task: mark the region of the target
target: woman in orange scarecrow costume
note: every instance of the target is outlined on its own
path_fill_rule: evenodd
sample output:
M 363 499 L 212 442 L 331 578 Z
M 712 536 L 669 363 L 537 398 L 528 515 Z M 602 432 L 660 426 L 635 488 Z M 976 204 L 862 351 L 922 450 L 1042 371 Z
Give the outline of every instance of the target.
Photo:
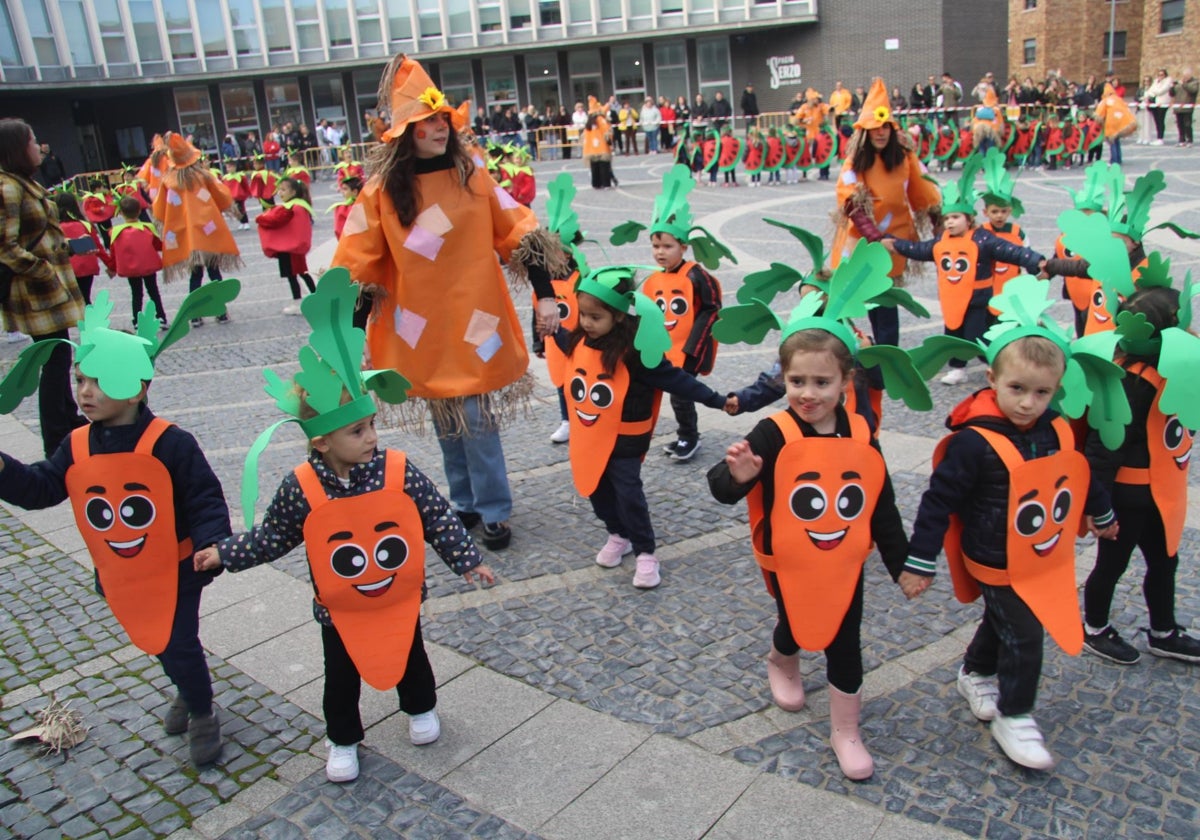
M 368 163 L 368 179 L 346 221 L 332 265 L 345 267 L 374 299 L 367 325 L 367 352 L 374 367 L 401 369 L 413 385 L 411 394 L 428 404 L 442 451 L 452 505 L 468 527 L 484 523 L 483 544 L 492 549 L 506 548 L 512 535 L 508 525 L 512 502 L 499 432 L 502 422 L 527 401 L 531 392 L 527 348 L 500 261 L 506 262 L 514 281 L 531 283 L 537 300 L 538 331 L 550 335 L 558 327 L 558 312 L 550 277 L 565 276 L 566 258 L 556 237 L 540 227 L 535 215 L 498 186 L 457 135 L 466 126 L 418 62 L 400 54 L 386 66 L 380 85 L 380 111 L 389 114 L 391 124 L 374 126 L 383 142 Z

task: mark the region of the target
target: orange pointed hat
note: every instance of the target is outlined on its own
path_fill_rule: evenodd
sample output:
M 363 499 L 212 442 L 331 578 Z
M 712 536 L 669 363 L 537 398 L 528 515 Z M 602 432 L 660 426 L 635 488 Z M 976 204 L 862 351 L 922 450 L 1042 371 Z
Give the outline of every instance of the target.
M 200 159 L 202 153 L 183 136 L 175 132 L 168 132 L 165 139 L 169 158 L 173 166 L 177 168 L 183 168 L 193 164 Z
M 430 77 L 417 61 L 403 56 L 392 79 L 389 99 L 391 126 L 381 135 L 384 142 L 402 137 L 409 124 L 423 120 L 437 113 L 453 114 L 453 110 L 440 90 L 434 85 Z
M 472 128 L 471 112 L 470 108 L 471 104 L 471 100 L 465 100 L 455 109 L 451 113 L 451 117 L 452 127 L 457 131 L 461 132 L 466 131 L 470 132 Z
M 858 118 L 854 124 L 854 128 L 869 130 L 881 127 L 885 124 L 889 124 L 895 129 L 899 128 L 898 122 L 894 119 L 890 105 L 890 100 L 882 78 L 876 77 L 873 82 L 870 89 L 865 98 Z

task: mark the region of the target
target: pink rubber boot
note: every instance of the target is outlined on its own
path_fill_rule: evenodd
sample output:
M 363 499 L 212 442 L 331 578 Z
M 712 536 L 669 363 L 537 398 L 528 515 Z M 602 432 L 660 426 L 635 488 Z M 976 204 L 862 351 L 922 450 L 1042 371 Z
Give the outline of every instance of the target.
M 768 679 L 773 699 L 777 706 L 785 711 L 794 712 L 803 709 L 806 700 L 799 667 L 799 652 L 789 656 L 781 654 L 772 643 L 771 649 L 766 659 Z
M 840 768 L 846 777 L 853 780 L 865 780 L 873 775 L 873 759 L 861 741 L 859 726 L 862 698 L 862 689 L 851 695 L 840 691 L 830 685 L 831 745 L 837 757 Z

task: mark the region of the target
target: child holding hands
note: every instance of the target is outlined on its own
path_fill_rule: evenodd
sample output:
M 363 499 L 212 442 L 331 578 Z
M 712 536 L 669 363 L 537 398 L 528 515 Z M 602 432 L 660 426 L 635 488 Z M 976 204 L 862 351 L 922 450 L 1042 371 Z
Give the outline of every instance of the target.
M 278 559 L 304 542 L 314 587 L 314 617 L 321 625 L 325 669 L 324 710 L 330 749 L 325 773 L 331 782 L 349 782 L 358 777 L 358 744 L 364 736 L 359 706 L 361 679 L 380 690 L 396 689 L 402 711 L 410 715 L 409 736 L 415 745 L 433 743 L 440 735 L 434 676 L 422 639 L 419 610 L 424 594 L 424 546 L 427 541 L 449 567 L 467 581 L 495 582 L 460 521 L 433 483 L 399 451 L 377 449 L 374 394 L 390 403 L 403 402 L 408 384 L 396 371 L 360 371 L 365 334 L 350 325 L 358 288 L 343 268 L 324 273 L 315 294 L 305 300 L 301 310 L 313 329 L 294 387 L 266 370 L 267 391 L 304 429 L 311 447 L 308 459 L 282 480 L 262 523 L 196 554 L 196 570 L 225 567 L 235 572 Z M 253 445 L 247 457 L 243 494 L 246 522 L 252 523 L 257 489 L 257 457 L 284 420 L 270 427 Z

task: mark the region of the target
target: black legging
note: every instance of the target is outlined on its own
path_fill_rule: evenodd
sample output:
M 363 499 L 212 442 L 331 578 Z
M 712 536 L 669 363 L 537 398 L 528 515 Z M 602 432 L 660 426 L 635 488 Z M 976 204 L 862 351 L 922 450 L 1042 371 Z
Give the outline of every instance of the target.
M 1096 564 L 1088 578 L 1084 590 L 1085 622 L 1093 628 L 1102 628 L 1108 624 L 1115 587 L 1126 570 L 1135 546 L 1141 550 L 1146 563 L 1146 571 L 1143 581 L 1143 592 L 1148 610 L 1151 629 L 1164 632 L 1175 629 L 1175 580 L 1178 563 L 1178 555 L 1168 555 L 1164 527 L 1157 507 L 1139 508 L 1113 506 L 1121 525 L 1116 540 L 1099 540 Z
M 1165 118 L 1167 110 L 1166 106 L 1153 106 L 1149 108 L 1155 127 L 1157 140 L 1162 140 L 1164 136 L 1165 126 Z
M 145 294 L 149 295 L 157 310 L 156 318 L 166 321 L 166 311 L 157 282 L 157 278 L 155 274 L 138 277 L 129 277 L 128 281 L 130 286 L 133 317 L 135 325 L 142 312 Z
M 825 648 L 827 678 L 830 685 L 847 694 L 854 694 L 862 687 L 863 677 L 860 631 L 863 608 L 863 577 L 860 571 L 855 591 L 842 623 L 830 645 Z M 778 620 L 773 636 L 774 649 L 787 656 L 797 653 L 800 647 L 793 638 L 776 574 L 772 572 L 770 576 L 777 604 Z
M 39 417 L 45 457 L 50 458 L 64 439 L 76 428 L 87 423 L 86 419 L 80 414 L 73 398 L 71 385 L 73 359 L 72 346 L 65 341 L 69 338 L 68 329 L 63 329 L 49 333 L 31 336 L 34 342 L 50 339 L 60 339 L 64 341 L 55 346 L 42 369 L 39 382 Z

